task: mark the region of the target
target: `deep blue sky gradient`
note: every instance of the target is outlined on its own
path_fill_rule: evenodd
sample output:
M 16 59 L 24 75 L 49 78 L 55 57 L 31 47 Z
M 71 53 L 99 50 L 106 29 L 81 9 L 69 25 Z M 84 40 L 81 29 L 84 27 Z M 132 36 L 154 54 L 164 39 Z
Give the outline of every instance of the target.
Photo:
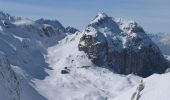
M 146 31 L 151 32 L 163 32 L 170 33 L 170 0 L 0 0 L 0 10 L 4 11 L 16 16 L 21 16 L 33 19 L 44 18 L 56 19 L 58 20 L 65 26 L 69 25 L 72 26 L 82 29 L 92 20 L 97 13 L 98 12 L 104 12 L 106 13 L 110 16 L 116 17 L 120 17 L 129 20 L 134 20 L 140 24 Z

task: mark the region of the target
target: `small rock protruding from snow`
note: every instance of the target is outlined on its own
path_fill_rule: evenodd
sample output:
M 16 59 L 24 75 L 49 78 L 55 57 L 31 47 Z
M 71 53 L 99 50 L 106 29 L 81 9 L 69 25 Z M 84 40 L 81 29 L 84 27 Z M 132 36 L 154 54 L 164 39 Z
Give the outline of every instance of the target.
M 65 67 L 62 71 L 61 69 L 61 74 L 69 74 L 70 73 L 70 69 L 67 68 L 69 67 Z
M 131 100 L 139 100 L 139 99 L 141 96 L 141 92 L 144 88 L 145 86 L 143 82 L 143 80 L 141 80 L 139 84 L 136 89 L 136 90 L 132 95 Z

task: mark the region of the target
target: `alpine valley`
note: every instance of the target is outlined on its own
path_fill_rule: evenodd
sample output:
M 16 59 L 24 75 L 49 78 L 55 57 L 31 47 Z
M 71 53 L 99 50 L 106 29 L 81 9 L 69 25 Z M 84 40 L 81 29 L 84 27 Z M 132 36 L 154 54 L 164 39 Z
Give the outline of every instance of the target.
M 82 31 L 70 26 L 65 27 L 57 20 L 51 20 L 42 18 L 35 21 L 25 18 L 12 16 L 1 11 L 0 14 L 0 100 L 170 100 L 170 54 L 170 35 L 163 33 L 148 33 L 139 25 L 133 21 L 127 21 L 120 18 L 113 18 L 104 13 L 98 13 L 94 18 Z

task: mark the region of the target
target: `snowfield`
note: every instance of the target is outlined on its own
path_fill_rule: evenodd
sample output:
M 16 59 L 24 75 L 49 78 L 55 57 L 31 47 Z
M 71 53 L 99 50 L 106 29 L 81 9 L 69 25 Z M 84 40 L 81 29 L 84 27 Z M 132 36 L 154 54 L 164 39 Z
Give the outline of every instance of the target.
M 145 79 L 144 80 L 143 78 L 144 82 L 145 87 L 144 88 L 140 93 L 141 96 L 140 96 L 139 100 L 170 100 L 170 98 L 168 94 L 170 93 L 170 83 L 169 85 L 170 79 L 170 73 L 165 73 L 167 74 L 163 74 L 161 75 L 155 74 Z M 132 95 L 136 89 L 137 86 L 135 86 L 135 87 L 126 92 L 114 99 L 111 100 L 131 100 Z
M 50 74 L 43 80 L 34 80 L 34 83 L 37 84 L 35 88 L 43 95 L 48 99 L 51 100 L 104 100 L 107 98 L 114 98 L 119 95 L 123 92 L 126 91 L 131 88 L 141 80 L 141 78 L 133 75 L 126 76 L 115 74 L 107 69 L 98 67 L 92 64 L 85 55 L 76 48 L 77 46 L 77 42 L 79 41 L 71 41 L 74 40 L 78 40 L 79 36 L 78 35 L 75 39 L 76 34 L 67 37 L 56 46 L 48 48 L 48 54 L 46 58 L 49 65 L 53 70 L 48 70 L 46 71 Z M 61 70 L 65 69 L 63 68 L 66 67 L 70 70 L 70 74 L 61 74 Z
M 78 40 L 81 36 L 79 33 L 68 36 L 57 45 L 52 47 L 48 48 L 48 54 L 46 57 L 46 59 L 49 65 L 53 70 L 48 70 L 46 71 L 50 74 L 43 80 L 34 80 L 35 83 L 38 84 L 35 88 L 41 94 L 46 97 L 50 100 L 107 100 L 131 100 L 132 95 L 136 90 L 137 87 L 141 80 L 145 81 L 144 82 L 145 87 L 143 91 L 141 92 L 141 96 L 139 100 L 169 100 L 169 95 L 166 93 L 170 93 L 169 88 L 170 90 L 169 80 L 170 82 L 170 73 L 162 74 L 163 75 L 155 74 L 147 78 L 142 78 L 134 75 L 122 76 L 124 75 L 115 74 L 112 72 L 104 68 L 98 67 L 92 64 L 85 55 L 76 48 L 77 46 L 77 42 L 79 41 L 72 41 L 74 40 Z M 69 74 L 61 74 L 61 70 L 65 69 L 63 67 L 67 67 L 71 70 Z M 88 67 L 83 67 L 83 66 L 87 66 Z
M 78 48 L 79 41 L 83 34 L 80 32 L 70 33 L 66 33 L 66 29 L 56 20 L 48 20 L 42 19 L 35 21 L 23 18 L 11 16 L 8 14 L 0 12 L 0 100 L 170 100 L 170 74 L 169 72 L 162 74 L 154 74 L 146 78 L 144 78 L 131 74 L 127 75 L 123 75 L 117 74 L 112 70 L 110 70 L 104 66 L 99 67 L 93 64 L 91 61 L 83 51 L 79 51 Z M 98 21 L 104 16 L 99 14 L 98 18 L 91 22 L 93 23 Z M 130 24 L 125 22 L 122 28 L 126 27 Z M 166 52 L 166 57 L 170 62 L 170 56 Z M 141 84 L 145 87 L 139 91 L 138 90 Z M 136 91 L 138 91 L 138 93 L 134 95 L 134 99 L 131 99 Z M 168 41 L 170 39 L 160 39 L 164 41 Z M 90 35 L 94 35 L 95 32 L 91 32 Z M 130 35 L 136 37 L 135 33 Z M 122 47 L 127 47 L 124 43 Z M 140 81 L 143 80 L 143 83 Z M 139 99 L 136 97 L 139 96 Z M 122 41 L 124 40 L 122 37 Z

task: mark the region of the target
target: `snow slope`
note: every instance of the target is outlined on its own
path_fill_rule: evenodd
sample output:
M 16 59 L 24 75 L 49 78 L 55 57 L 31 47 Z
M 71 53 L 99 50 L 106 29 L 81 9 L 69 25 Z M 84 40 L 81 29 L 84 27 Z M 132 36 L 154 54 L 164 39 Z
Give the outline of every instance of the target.
M 52 47 L 48 48 L 48 54 L 46 58 L 49 65 L 53 70 L 48 70 L 46 71 L 50 74 L 43 80 L 34 80 L 35 84 L 39 84 L 35 88 L 44 96 L 48 98 L 46 99 L 53 100 L 104 100 L 107 98 L 113 98 L 132 87 L 137 83 L 139 82 L 141 78 L 133 75 L 126 76 L 122 76 L 114 73 L 104 68 L 98 67 L 91 63 L 91 62 L 86 56 L 84 53 L 79 51 L 77 47 L 78 46 L 79 38 L 80 38 L 82 34 L 81 33 L 77 33 L 77 34 L 70 35 L 68 36 L 57 45 Z M 65 69 L 66 66 L 70 71 L 69 74 L 61 74 L 61 70 Z
M 115 74 L 109 70 L 108 70 L 104 68 L 98 67 L 91 63 L 89 59 L 87 57 L 83 52 L 81 52 L 76 48 L 79 41 L 78 41 L 82 34 L 81 33 L 77 33 L 77 34 L 70 35 L 61 41 L 60 41 L 58 45 L 48 48 L 48 54 L 46 57 L 47 62 L 49 65 L 53 70 L 48 70 L 46 71 L 50 74 L 43 80 L 34 80 L 35 84 L 39 84 L 34 88 L 42 95 L 46 97 L 50 100 L 107 100 L 121 100 L 130 100 L 132 95 L 135 91 L 137 87 L 141 80 L 144 80 L 145 87 L 143 91 L 141 92 L 142 96 L 139 100 L 168 100 L 168 96 L 170 85 L 168 85 L 170 75 L 169 73 L 160 75 L 156 74 L 153 75 L 147 78 L 143 78 L 132 75 L 125 76 L 117 74 Z M 66 66 L 70 71 L 69 74 L 61 74 L 61 70 L 65 69 Z M 160 93 L 154 92 L 157 91 L 161 91 L 161 93 Z M 157 95 L 156 95 L 154 94 L 157 93 Z M 156 96 L 154 97 L 152 95 Z
M 47 52 L 47 47 L 48 47 L 55 44 L 67 34 L 63 33 L 58 33 L 53 26 L 48 27 L 48 28 L 44 27 L 44 24 L 39 24 L 29 19 L 19 17 L 15 17 L 5 13 L 1 12 L 0 13 L 0 25 L 2 29 L 0 31 L 0 51 L 4 53 L 8 59 L 11 66 L 14 70 L 17 76 L 20 83 L 21 91 L 20 95 L 21 100 L 46 100 L 46 98 L 40 95 L 33 87 L 33 85 L 35 85 L 32 81 L 34 78 L 42 80 L 49 74 L 44 70 L 46 69 L 50 69 L 47 64 L 45 60 L 44 56 Z M 45 34 L 51 34 L 51 37 L 49 37 Z M 2 98 L 1 95 L 0 98 Z M 50 31 L 53 30 L 52 32 Z
M 78 50 L 79 41 L 83 34 L 77 31 L 76 33 L 72 34 L 65 33 L 66 30 L 64 28 L 58 21 L 46 20 L 42 19 L 37 21 L 32 21 L 32 20 L 20 17 L 15 17 L 5 13 L 0 12 L 0 52 L 2 53 L 2 57 L 0 53 L 0 61 L 4 61 L 5 57 L 5 62 L 0 63 L 0 100 L 13 100 L 13 98 L 17 98 L 15 100 L 35 100 L 126 100 L 131 97 L 139 83 L 143 79 L 144 81 L 145 87 L 139 100 L 168 100 L 169 87 L 170 87 L 168 83 L 170 78 L 169 73 L 160 75 L 156 74 L 144 79 L 139 77 L 132 74 L 128 75 L 124 75 L 116 74 L 109 70 L 105 68 L 99 67 L 93 64 L 88 58 L 86 54 Z M 152 90 L 161 91 L 161 93 L 157 94 Z M 7 78 L 3 79 L 2 72 Z M 16 74 L 17 82 L 14 77 Z M 98 21 L 97 18 L 94 22 Z M 103 18 L 101 15 L 99 18 Z M 5 98 L 9 96 L 9 99 Z M 150 99 L 145 99 L 148 97 Z
M 163 74 L 161 75 L 155 74 L 145 79 L 143 79 L 144 81 L 144 88 L 140 93 L 141 96 L 140 96 L 139 100 L 170 100 L 169 94 L 170 92 L 170 86 L 169 82 L 170 80 L 169 76 L 170 78 L 170 73 L 165 73 L 167 74 Z M 114 99 L 111 100 L 131 100 L 132 94 L 135 92 L 137 85 L 136 86 L 128 91 L 127 91 L 121 95 Z

